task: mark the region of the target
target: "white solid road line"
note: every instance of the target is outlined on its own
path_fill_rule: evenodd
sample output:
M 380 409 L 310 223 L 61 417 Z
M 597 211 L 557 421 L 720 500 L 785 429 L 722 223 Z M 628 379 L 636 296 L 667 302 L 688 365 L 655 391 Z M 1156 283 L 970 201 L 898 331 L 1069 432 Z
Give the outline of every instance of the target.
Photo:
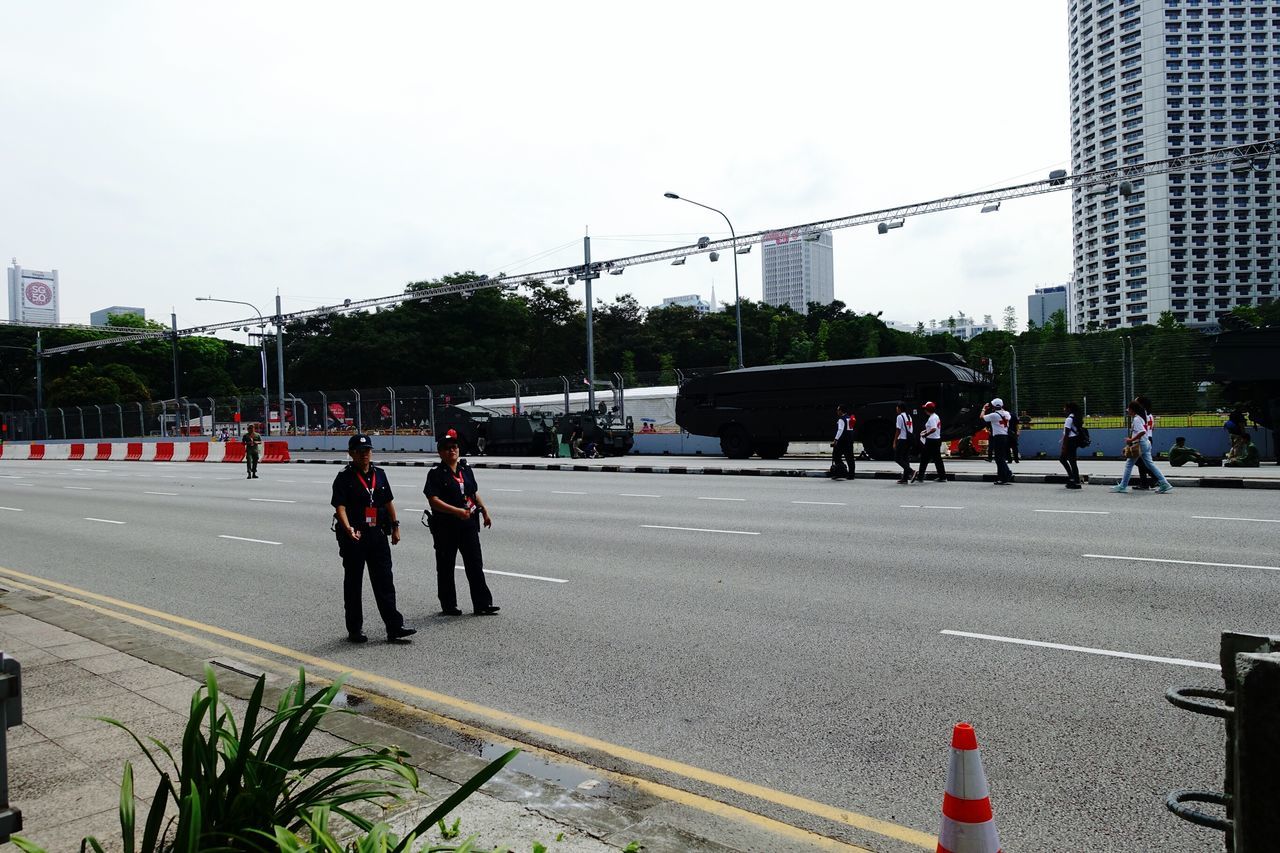
M 657 498 L 661 498 L 661 495 L 654 494 L 634 493 L 621 493 L 617 496 L 632 497 Z
M 24 512 L 24 510 L 20 508 L 9 507 L 5 506 L 0 506 L 0 511 Z
M 1100 515 L 1111 514 L 1107 511 L 1066 510 L 1045 509 L 1035 509 L 1034 512 L 1045 513 L 1070 514 L 1095 514 Z
M 951 630 L 941 630 L 941 634 L 1014 644 L 1078 652 L 1097 655 L 1161 663 L 1190 667 L 1220 670 L 1220 665 L 1183 659 L 1154 656 L 1110 650 L 1015 638 Z
M 1082 557 L 1088 558 L 1161 563 L 1172 564 L 1235 568 L 1280 571 L 1280 566 L 1269 566 L 1181 560 L 1114 555 L 1083 554 Z
M 219 534 L 218 538 L 262 544 L 275 545 L 280 545 L 284 543 L 275 541 L 250 538 L 223 534 Z
M 639 525 L 643 528 L 685 531 L 745 535 L 761 535 L 757 532 L 698 528 L 660 525 L 649 525 Z
M 278 499 L 250 498 L 249 500 L 253 502 L 287 503 L 292 504 L 297 502 L 296 500 Z
M 738 502 L 742 502 L 746 500 L 745 498 L 710 497 L 706 497 L 698 496 L 697 500 L 715 501 Z
M 104 523 L 119 525 L 123 525 L 127 522 L 122 521 L 91 517 L 85 517 L 84 520 L 93 522 Z
M 1232 517 L 1193 516 L 1192 519 L 1209 520 L 1224 520 L 1263 523 L 1280 523 L 1280 519 L 1262 519 L 1254 518 Z
M 849 504 L 842 502 L 812 501 L 794 500 L 793 499 L 792 504 L 815 505 L 838 506 L 846 506 Z
M 528 579 L 558 583 L 567 583 L 568 579 L 562 579 L 519 573 L 501 571 L 489 569 L 484 569 L 484 574 L 491 574 Z M 458 570 L 463 570 L 465 566 L 459 565 L 454 568 Z
M 167 496 L 177 496 L 178 493 L 163 492 L 151 491 L 146 491 L 143 493 L 148 495 Z

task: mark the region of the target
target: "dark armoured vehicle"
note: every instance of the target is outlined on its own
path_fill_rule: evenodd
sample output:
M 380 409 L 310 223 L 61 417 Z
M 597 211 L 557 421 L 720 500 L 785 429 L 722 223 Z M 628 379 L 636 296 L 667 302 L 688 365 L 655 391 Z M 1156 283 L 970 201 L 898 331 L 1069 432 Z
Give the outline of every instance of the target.
M 561 437 L 569 437 L 575 428 L 581 429 L 583 433 L 583 448 L 594 443 L 599 454 L 603 456 L 622 456 L 631 451 L 634 441 L 633 427 L 629 417 L 624 423 L 614 412 L 606 411 L 602 403 L 600 410 L 594 413 L 588 410 L 558 416 L 558 432 Z
M 730 458 L 743 459 L 754 453 L 771 460 L 783 456 L 791 441 L 828 441 L 834 436 L 835 406 L 842 404 L 857 417 L 857 438 L 874 459 L 890 459 L 895 403 L 903 400 L 911 410 L 928 401 L 936 402 L 945 440 L 972 434 L 983 403 L 992 396 L 991 377 L 971 368 L 954 352 L 921 356 L 902 356 L 744 368 L 692 379 L 681 385 L 676 402 L 676 420 L 681 428 L 693 434 L 719 437 L 722 451 Z
M 542 456 L 551 454 L 562 438 L 569 436 L 575 427 L 583 429 L 583 446 L 594 443 L 600 455 L 623 455 L 631 449 L 633 442 L 632 428 L 608 412 L 593 413 L 588 411 L 566 414 L 543 412 L 528 412 L 517 415 L 496 415 L 486 412 L 474 412 L 450 405 L 436 410 L 436 435 L 444 435 L 450 428 L 456 432 L 463 454 Z

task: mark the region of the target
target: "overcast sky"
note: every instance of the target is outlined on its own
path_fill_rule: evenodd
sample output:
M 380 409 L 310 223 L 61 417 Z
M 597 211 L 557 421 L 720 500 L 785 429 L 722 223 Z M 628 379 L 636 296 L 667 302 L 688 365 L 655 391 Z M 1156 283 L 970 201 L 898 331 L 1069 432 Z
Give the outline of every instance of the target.
M 173 309 L 182 327 L 245 317 L 248 309 L 193 301 L 206 295 L 250 301 L 268 313 L 278 289 L 286 312 L 402 291 L 404 283 L 461 271 L 520 273 L 580 262 L 583 231 L 589 227 L 597 261 L 728 234 L 723 221 L 710 212 L 662 197 L 668 190 L 725 210 L 741 234 L 1042 178 L 1069 160 L 1066 8 L 1053 0 L 761 3 L 195 3 L 45 0 L 7 6 L 0 62 L 0 156 L 6 179 L 0 217 L 0 253 L 29 268 L 60 270 L 62 321 L 86 323 L 91 310 L 134 304 L 166 322 Z M 996 215 L 968 209 L 919 217 L 884 236 L 865 226 L 834 233 L 835 296 L 855 309 L 910 323 L 962 311 L 980 317 L 1015 304 L 1021 325 L 1033 287 L 1066 282 L 1072 268 L 1069 193 L 1008 202 Z M 694 257 L 685 266 L 645 265 L 597 282 L 598 299 L 630 291 L 646 306 L 687 292 L 732 301 L 733 264 Z M 760 251 L 741 258 L 741 295 L 761 299 Z

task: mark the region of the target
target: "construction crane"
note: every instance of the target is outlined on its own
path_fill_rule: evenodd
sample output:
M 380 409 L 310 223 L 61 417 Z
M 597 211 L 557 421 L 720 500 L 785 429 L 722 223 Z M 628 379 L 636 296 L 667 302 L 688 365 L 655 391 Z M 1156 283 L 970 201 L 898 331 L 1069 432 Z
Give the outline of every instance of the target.
M 508 289 L 548 281 L 572 282 L 586 277 L 597 278 L 603 273 L 619 274 L 628 267 L 659 262 L 681 263 L 687 256 L 741 250 L 757 243 L 817 238 L 819 233 L 876 223 L 882 233 L 901 226 L 906 218 L 974 206 L 994 211 L 1005 201 L 1069 190 L 1082 192 L 1113 187 L 1123 195 L 1129 195 L 1135 182 L 1157 175 L 1206 169 L 1223 166 L 1238 173 L 1263 169 L 1280 148 L 1280 137 L 1267 140 L 1202 151 L 1176 157 L 1073 174 L 1058 169 L 1045 179 L 1013 186 L 958 195 L 847 216 L 739 235 L 734 239 L 711 240 L 704 237 L 694 244 L 591 263 L 589 268 L 579 265 L 514 275 L 482 276 L 477 280 L 361 300 L 346 300 L 342 305 L 324 306 L 271 318 L 272 322 L 285 324 L 311 318 L 499 287 Z M 257 321 L 251 318 L 178 330 L 177 335 L 184 336 L 237 328 Z M 82 349 L 117 342 L 88 342 L 47 349 L 45 355 Z M 173 335 L 168 331 L 152 333 L 156 336 Z

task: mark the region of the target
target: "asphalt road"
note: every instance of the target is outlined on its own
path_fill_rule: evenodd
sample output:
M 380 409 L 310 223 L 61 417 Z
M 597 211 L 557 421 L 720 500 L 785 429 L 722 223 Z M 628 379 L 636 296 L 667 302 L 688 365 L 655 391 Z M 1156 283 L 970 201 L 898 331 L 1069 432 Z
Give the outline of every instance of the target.
M 478 476 L 496 525 L 482 536 L 489 570 L 535 576 L 490 575 L 500 617 L 438 617 L 428 531 L 418 525 L 424 468 L 388 468 L 407 536 L 396 552 L 401 611 L 421 631 L 411 647 L 344 644 L 338 562 L 327 507 L 334 466 L 264 466 L 261 480 L 248 482 L 234 465 L 32 463 L 0 461 L 0 565 L 188 617 L 580 733 L 928 832 L 936 832 L 952 723 L 969 720 L 977 729 L 1005 850 L 1206 850 L 1221 845 L 1217 834 L 1176 820 L 1161 804 L 1170 789 L 1221 787 L 1223 730 L 1217 721 L 1175 710 L 1161 696 L 1168 685 L 1220 682 L 1214 664 L 1221 629 L 1276 632 L 1276 593 L 1280 578 L 1280 500 L 1270 491 L 1198 489 L 1116 495 L 1098 486 L 1075 492 L 1047 485 L 940 484 L 533 471 L 481 471 Z M 918 849 L 735 794 L 704 789 L 732 803 L 879 850 Z M 376 611 L 367 594 L 366 626 L 377 637 Z

